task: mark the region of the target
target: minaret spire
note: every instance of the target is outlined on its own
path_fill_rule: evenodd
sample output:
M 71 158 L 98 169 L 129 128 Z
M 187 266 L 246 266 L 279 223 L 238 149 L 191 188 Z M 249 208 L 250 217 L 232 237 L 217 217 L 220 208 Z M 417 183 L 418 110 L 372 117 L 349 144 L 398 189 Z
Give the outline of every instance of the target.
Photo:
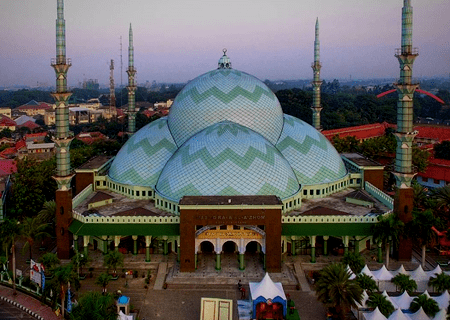
M 133 37 L 133 33 L 131 24 L 130 22 L 129 37 L 129 46 L 128 50 L 129 56 L 129 65 L 127 70 L 128 78 L 128 84 L 127 88 L 128 92 L 128 131 L 129 135 L 134 134 L 135 130 L 135 119 L 136 115 L 135 100 L 135 93 L 137 88 L 135 82 L 135 78 L 136 70 L 134 67 L 134 56 Z
M 53 138 L 56 148 L 56 174 L 52 177 L 56 180 L 58 187 L 56 194 L 56 205 L 58 213 L 56 216 L 57 233 L 57 247 L 58 257 L 62 259 L 68 259 L 70 250 L 71 240 L 70 234 L 68 230 L 72 217 L 72 201 L 71 182 L 73 175 L 70 166 L 70 154 L 69 147 L 73 138 L 69 132 L 69 114 L 68 101 L 72 93 L 68 91 L 67 84 L 67 74 L 68 70 L 71 65 L 71 60 L 66 58 L 65 24 L 64 15 L 64 4 L 63 0 L 57 0 L 56 39 L 56 58 L 51 60 L 51 66 L 54 68 L 56 76 L 56 91 L 52 93 L 56 107 L 55 113 L 56 123 L 56 134 Z
M 404 5 L 402 9 L 402 25 L 401 48 L 397 49 L 395 53 L 400 65 L 400 79 L 394 85 L 398 91 L 397 114 L 397 131 L 395 134 L 397 142 L 395 166 L 393 173 L 396 179 L 396 192 L 394 202 L 394 211 L 404 223 L 408 222 L 412 219 L 413 197 L 413 191 L 411 184 L 415 171 L 412 166 L 412 149 L 414 137 L 418 134 L 413 129 L 413 99 L 414 93 L 418 85 L 412 81 L 412 69 L 415 58 L 418 56 L 418 49 L 412 47 L 412 17 L 413 11 L 410 0 L 404 0 Z M 412 243 L 405 238 L 400 242 L 399 255 L 399 259 L 410 259 L 412 251 Z
M 314 55 L 314 63 L 312 64 L 313 74 L 313 80 L 312 84 L 313 88 L 313 104 L 311 108 L 313 113 L 312 121 L 313 126 L 318 130 L 321 130 L 320 113 L 322 109 L 320 101 L 320 89 L 322 82 L 320 79 L 320 72 L 321 68 L 320 57 L 320 52 L 319 29 L 319 21 L 317 17 L 315 27 Z

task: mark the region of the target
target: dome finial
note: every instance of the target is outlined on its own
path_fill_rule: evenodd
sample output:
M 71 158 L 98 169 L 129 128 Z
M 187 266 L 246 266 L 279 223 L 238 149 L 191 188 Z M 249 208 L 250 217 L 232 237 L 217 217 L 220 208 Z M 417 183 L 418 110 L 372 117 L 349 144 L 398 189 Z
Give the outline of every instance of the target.
M 221 51 L 223 51 L 223 55 L 219 60 L 218 65 L 218 69 L 231 69 L 231 61 L 227 55 L 226 56 L 227 49 L 225 48 Z

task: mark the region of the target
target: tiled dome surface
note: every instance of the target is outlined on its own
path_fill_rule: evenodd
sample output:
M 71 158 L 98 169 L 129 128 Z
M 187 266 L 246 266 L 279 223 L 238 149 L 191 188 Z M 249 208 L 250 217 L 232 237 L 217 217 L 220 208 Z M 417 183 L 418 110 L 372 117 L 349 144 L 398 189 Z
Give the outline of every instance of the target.
M 167 122 L 167 116 L 154 121 L 141 129 L 132 136 L 119 151 L 112 164 L 109 171 L 109 177 L 116 182 L 126 184 L 155 187 L 157 181 L 164 166 L 177 148 L 175 143 L 168 129 Z
M 226 121 L 213 125 L 194 135 L 178 150 L 168 162 L 162 172 L 156 187 L 157 191 L 161 196 L 174 201 L 178 201 L 185 195 L 276 195 L 283 199 L 296 194 L 299 189 L 299 184 L 289 164 L 276 148 L 264 137 L 250 129 L 235 123 Z
M 189 82 L 177 96 L 171 108 L 168 118 L 170 130 L 178 146 L 180 146 L 194 134 L 216 123 L 228 120 L 242 125 L 249 128 L 262 135 L 273 144 L 279 139 L 283 124 L 283 113 L 278 100 L 271 90 L 262 82 L 249 74 L 233 69 L 217 69 L 204 74 Z
M 280 151 L 290 164 L 294 171 L 300 184 L 305 185 L 312 185 L 336 181 L 344 177 L 347 173 L 345 166 L 339 154 L 329 141 L 317 130 L 307 123 L 292 116 L 285 114 L 283 131 L 279 140 L 275 147 Z

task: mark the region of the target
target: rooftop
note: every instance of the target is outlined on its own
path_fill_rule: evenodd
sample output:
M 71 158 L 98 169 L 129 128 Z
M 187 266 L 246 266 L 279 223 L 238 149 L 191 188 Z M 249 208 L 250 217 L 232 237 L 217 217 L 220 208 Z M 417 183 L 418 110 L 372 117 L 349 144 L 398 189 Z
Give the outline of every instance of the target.
M 365 157 L 363 155 L 356 153 L 342 153 L 341 155 L 343 156 L 354 163 L 360 166 L 365 166 L 363 167 L 370 166 L 383 166 L 383 165 L 375 161 Z
M 253 196 L 185 196 L 180 200 L 179 204 L 182 205 L 281 205 L 282 203 L 280 199 L 276 196 L 272 195 L 257 195 Z
M 97 156 L 92 158 L 76 169 L 85 170 L 91 170 L 98 169 L 100 168 L 112 158 L 112 156 Z

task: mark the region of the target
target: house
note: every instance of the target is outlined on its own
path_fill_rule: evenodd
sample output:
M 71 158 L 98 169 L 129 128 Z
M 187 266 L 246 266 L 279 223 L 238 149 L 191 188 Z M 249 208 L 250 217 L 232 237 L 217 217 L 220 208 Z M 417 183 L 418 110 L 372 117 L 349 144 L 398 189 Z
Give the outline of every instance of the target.
M 23 113 L 29 116 L 41 115 L 44 116 L 46 111 L 48 110 L 52 110 L 53 106 L 44 102 L 37 102 L 33 100 L 29 102 L 28 103 L 18 107 L 13 110 L 13 113 L 18 115 L 21 113 Z
M 0 131 L 6 129 L 8 129 L 12 131 L 15 131 L 17 126 L 15 121 L 4 115 L 0 115 Z

